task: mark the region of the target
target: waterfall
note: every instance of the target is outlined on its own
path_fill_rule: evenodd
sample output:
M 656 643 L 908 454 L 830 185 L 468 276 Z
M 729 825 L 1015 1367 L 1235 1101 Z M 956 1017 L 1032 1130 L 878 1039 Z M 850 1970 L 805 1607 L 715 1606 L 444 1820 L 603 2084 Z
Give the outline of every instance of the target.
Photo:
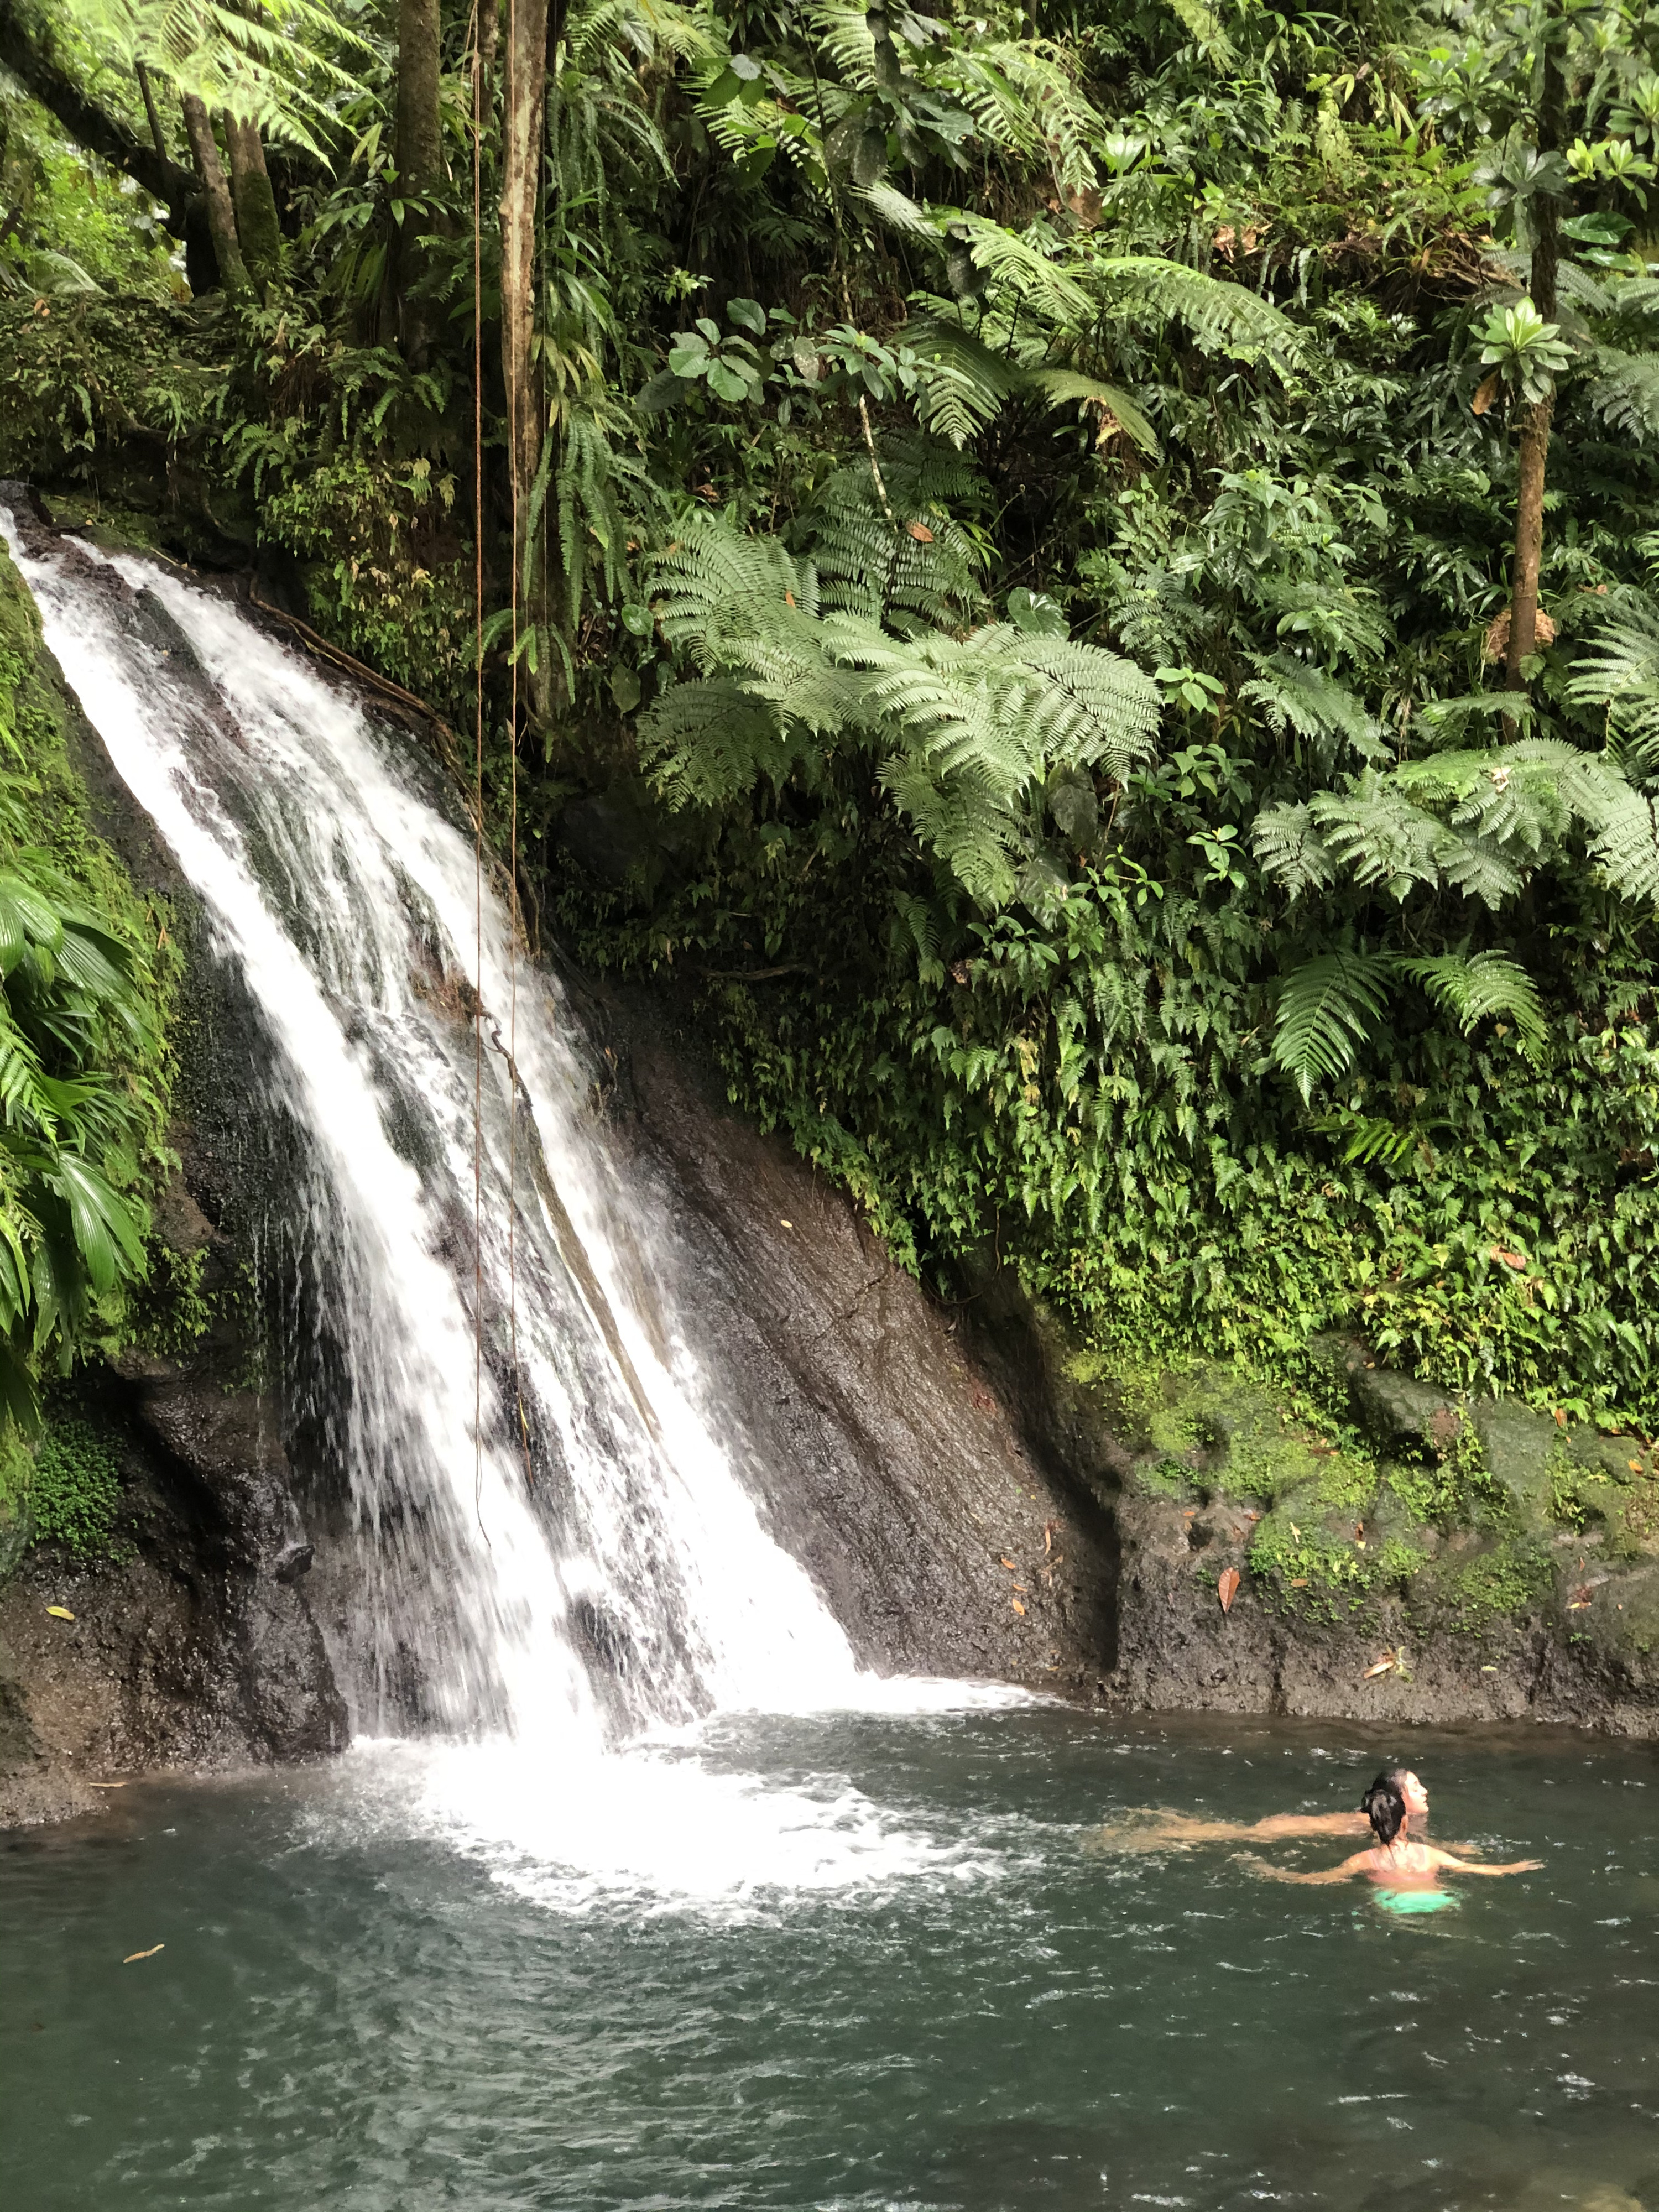
M 47 642 L 122 776 L 201 900 L 214 956 L 229 963 L 257 1011 L 267 1050 L 247 1076 L 297 1133 L 299 1161 L 280 1228 L 306 1277 L 305 1328 L 285 1422 L 337 1470 L 349 1503 L 342 1538 L 353 1589 L 349 1632 L 333 1632 L 331 1654 L 357 1734 L 491 1737 L 566 1755 L 728 1706 L 795 1711 L 879 1698 L 808 1577 L 767 1534 L 718 1431 L 702 1373 L 659 1265 L 664 1233 L 611 1156 L 590 1104 L 592 1073 L 558 987 L 513 947 L 509 912 L 407 733 L 389 729 L 224 599 L 143 559 L 28 547 L 8 537 L 40 611 Z

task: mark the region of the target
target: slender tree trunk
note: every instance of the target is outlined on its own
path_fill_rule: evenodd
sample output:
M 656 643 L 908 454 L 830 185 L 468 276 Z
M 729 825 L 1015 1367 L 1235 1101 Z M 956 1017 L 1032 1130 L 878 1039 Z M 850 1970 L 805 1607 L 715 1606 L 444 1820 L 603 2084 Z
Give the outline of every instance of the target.
M 516 603 L 533 609 L 544 594 L 531 574 L 530 499 L 542 455 L 543 416 L 540 380 L 535 372 L 532 352 L 536 291 L 536 214 L 542 167 L 549 30 L 549 0 L 507 0 L 502 133 L 502 189 L 501 201 L 502 357 L 507 412 L 509 465 L 514 510 L 514 588 Z M 545 712 L 550 670 L 543 663 L 532 681 L 532 706 L 539 717 Z
M 141 58 L 135 62 L 135 71 L 145 108 L 153 143 L 158 158 L 165 163 L 169 158 L 148 68 Z
M 226 114 L 223 119 L 238 234 L 248 274 L 255 288 L 262 293 L 281 277 L 284 248 L 279 216 L 257 123 Z
M 398 0 L 398 51 L 396 107 L 396 152 L 400 190 L 407 196 L 423 198 L 436 189 L 444 176 L 440 100 L 441 21 L 439 0 Z M 411 208 L 405 211 L 397 261 L 400 331 L 404 356 L 413 368 L 424 367 L 432 341 L 430 304 L 417 295 L 427 272 L 427 258 L 414 242 L 418 234 L 432 227 L 431 215 Z
M 1544 493 L 1554 400 L 1553 392 L 1523 410 L 1520 427 L 1517 503 L 1510 626 L 1506 658 L 1506 689 L 1521 691 L 1527 684 L 1521 664 L 1534 649 L 1543 534 Z M 1560 204 L 1553 197 L 1541 196 L 1534 202 L 1536 226 L 1528 289 L 1533 304 L 1545 321 L 1554 320 L 1557 305 Z M 1565 134 L 1565 87 L 1556 44 L 1547 48 L 1536 140 L 1540 154 L 1559 150 Z M 1546 30 L 1556 28 L 1553 9 Z
M 205 200 L 210 229 L 222 286 L 229 292 L 246 289 L 247 275 L 241 254 L 233 204 L 208 111 L 198 96 L 185 94 L 182 103 L 185 129 Z

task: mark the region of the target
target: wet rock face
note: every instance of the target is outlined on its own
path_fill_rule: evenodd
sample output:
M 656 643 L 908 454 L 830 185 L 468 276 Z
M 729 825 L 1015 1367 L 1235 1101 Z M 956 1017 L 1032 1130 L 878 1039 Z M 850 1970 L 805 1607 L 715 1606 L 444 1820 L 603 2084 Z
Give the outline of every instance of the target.
M 1633 1439 L 1609 1439 L 1507 1401 L 1460 1402 L 1437 1387 L 1385 1370 L 1361 1345 L 1328 1343 L 1334 1394 L 1346 1394 L 1354 1441 L 1339 1447 L 1300 1424 L 1281 1399 L 1225 1370 L 1124 1377 L 1103 1373 L 1049 1316 L 1004 1294 L 1008 1310 L 993 1319 L 997 1361 L 1025 1370 L 1024 1396 L 1072 1468 L 1111 1504 L 1120 1546 L 1116 1662 L 1105 1694 L 1132 1707 L 1349 1717 L 1413 1723 L 1536 1720 L 1659 1735 L 1659 1463 Z
M 676 1249 L 663 1261 L 674 1272 L 709 1376 L 718 1433 L 737 1454 L 776 1539 L 808 1569 L 863 1662 L 880 1671 L 997 1679 L 1091 1698 L 1113 1664 L 1115 1548 L 1111 1517 L 1095 1492 L 1058 1464 L 1040 1434 L 981 1364 L 959 1313 L 940 1308 L 891 1264 L 845 1198 L 783 1146 L 737 1119 L 698 1070 L 695 1048 L 671 1036 L 663 1002 L 617 996 L 586 1008 L 591 1030 L 622 1074 L 617 1127 L 637 1173 L 651 1177 L 674 1229 Z
M 300 1537 L 289 1471 L 268 1401 L 248 1384 L 252 1356 L 230 1312 L 241 1259 L 238 1240 L 222 1227 L 256 1159 L 236 1115 L 249 1090 L 228 1073 L 252 1047 L 251 1022 L 221 969 L 202 956 L 194 901 L 71 698 L 61 705 L 69 751 L 88 788 L 92 820 L 140 885 L 171 900 L 173 933 L 187 948 L 187 975 L 179 1028 L 180 1115 L 172 1133 L 183 1168 L 156 1209 L 155 1229 L 176 1255 L 199 1266 L 199 1287 L 219 1312 L 214 1328 L 181 1360 L 134 1355 L 79 1383 L 64 1413 L 92 1420 L 118 1455 L 122 1495 L 112 1556 L 81 1562 L 53 1545 L 37 1547 L 0 1585 L 0 1825 L 62 1817 L 102 1802 L 91 1784 L 155 1767 L 226 1765 L 316 1756 L 343 1745 L 346 1717 L 294 1557 Z M 111 573 L 88 566 L 103 587 L 129 601 L 135 623 L 156 620 Z
M 226 1392 L 210 1377 L 153 1364 L 127 1381 L 110 1375 L 79 1404 L 118 1444 L 123 1497 L 114 1558 L 78 1562 L 52 1545 L 36 1548 L 0 1591 L 0 1826 L 91 1810 L 101 1799 L 93 1784 L 151 1768 L 226 1766 L 315 1756 L 343 1747 L 346 1722 L 315 1625 L 302 1599 L 278 1577 L 288 1480 L 280 1450 L 263 1437 L 257 1401 Z

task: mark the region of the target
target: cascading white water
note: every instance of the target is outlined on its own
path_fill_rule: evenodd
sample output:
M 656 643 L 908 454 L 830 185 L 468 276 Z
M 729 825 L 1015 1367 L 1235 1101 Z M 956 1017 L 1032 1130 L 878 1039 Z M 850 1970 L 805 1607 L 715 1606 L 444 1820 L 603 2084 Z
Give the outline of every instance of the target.
M 41 611 L 47 641 L 120 773 L 203 902 L 216 949 L 237 971 L 265 1030 L 267 1103 L 300 1133 L 295 1246 L 308 1254 L 310 1332 L 328 1344 L 330 1385 L 308 1430 L 349 1485 L 356 1578 L 351 1630 L 331 1653 L 360 1735 L 404 1733 L 415 1714 L 430 1732 L 513 1743 L 520 1759 L 593 1761 L 618 1732 L 683 1723 L 719 1706 L 779 1710 L 942 1699 L 917 1684 L 895 1696 L 862 1673 L 805 1573 L 769 1537 L 702 1407 L 699 1368 L 654 1268 L 649 1211 L 623 1188 L 587 1107 L 591 1083 L 550 979 L 514 954 L 508 915 L 465 836 L 422 792 L 411 749 L 226 602 L 142 560 L 26 550 L 7 522 L 9 541 Z M 167 623 L 143 618 L 146 598 L 182 633 L 188 653 L 168 648 Z

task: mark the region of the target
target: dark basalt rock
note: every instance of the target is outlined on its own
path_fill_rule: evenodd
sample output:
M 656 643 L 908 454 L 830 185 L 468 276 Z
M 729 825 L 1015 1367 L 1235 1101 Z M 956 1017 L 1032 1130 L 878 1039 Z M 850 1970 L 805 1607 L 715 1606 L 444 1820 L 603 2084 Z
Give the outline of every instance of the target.
M 615 1090 L 617 1129 L 673 1226 L 677 1249 L 663 1260 L 696 1328 L 722 1437 L 737 1453 L 778 1541 L 806 1566 L 863 1662 L 883 1672 L 991 1678 L 1091 1697 L 1113 1663 L 1115 1549 L 1111 1519 L 1097 1492 L 1057 1457 L 1040 1425 L 1017 1419 L 1018 1398 L 1000 1389 L 979 1361 L 959 1310 L 943 1309 L 890 1261 L 848 1200 L 778 1140 L 764 1137 L 727 1109 L 689 1036 L 671 1038 L 672 1013 L 657 999 L 610 994 L 585 1006 Z

